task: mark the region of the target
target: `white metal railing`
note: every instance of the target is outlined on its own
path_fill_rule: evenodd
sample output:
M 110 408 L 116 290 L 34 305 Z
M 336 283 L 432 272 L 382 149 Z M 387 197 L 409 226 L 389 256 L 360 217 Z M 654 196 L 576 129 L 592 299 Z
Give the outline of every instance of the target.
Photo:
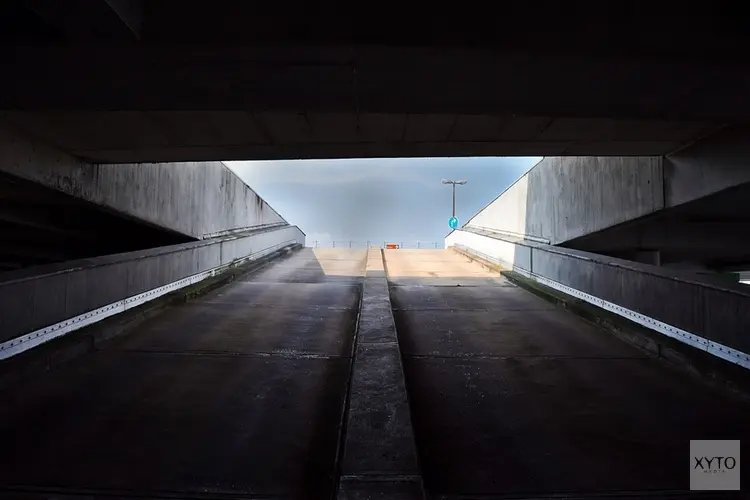
M 194 284 L 211 277 L 215 276 L 231 267 L 259 259 L 287 247 L 291 247 L 298 242 L 294 239 L 289 239 L 263 248 L 241 258 L 238 258 L 215 267 L 177 280 L 163 285 L 114 302 L 35 330 L 20 336 L 12 338 L 0 343 L 0 360 L 11 357 L 46 342 L 135 307 L 171 292 Z
M 507 263 L 502 262 L 500 259 L 469 247 L 461 244 L 455 244 L 452 246 L 472 255 L 476 256 L 482 259 L 491 263 L 496 264 L 500 266 L 507 265 Z
M 383 241 L 369 240 L 307 240 L 306 246 L 312 248 L 345 248 L 356 249 L 379 248 L 385 248 L 389 245 L 398 245 L 398 248 L 405 249 L 440 249 L 444 248 L 444 242 L 430 241 L 414 241 L 392 240 Z
M 622 297 L 611 297 L 607 300 L 581 289 L 581 284 L 564 280 L 566 276 L 555 276 L 549 277 L 542 274 L 532 264 L 526 269 L 509 262 L 507 267 L 528 278 L 623 317 L 652 330 L 750 370 L 750 353 L 709 338 L 710 330 L 706 330 L 704 322 L 698 321 L 691 326 L 685 322 L 685 318 L 669 314 L 673 309 L 649 309 L 632 300 L 624 306 Z M 595 264 L 603 282 L 620 282 L 629 296 L 635 296 L 642 291 L 644 279 L 652 280 L 649 284 L 652 289 L 659 287 L 660 279 L 671 284 L 666 286 L 670 293 L 680 295 L 674 285 L 687 284 L 682 299 L 685 303 L 701 304 L 700 316 L 718 321 L 725 321 L 729 316 L 709 313 L 712 303 L 731 304 L 723 310 L 734 310 L 738 315 L 747 310 L 746 300 L 750 297 L 740 289 L 719 288 L 715 285 L 688 281 L 671 276 L 615 264 L 612 259 L 596 260 L 598 256 L 591 254 L 584 256 L 564 248 L 536 246 L 535 250 L 551 255 L 558 259 L 577 258 L 583 275 L 586 271 L 585 266 Z M 499 259 L 465 245 L 457 243 L 451 246 L 493 263 L 502 263 Z M 738 318 L 723 323 L 725 336 L 729 332 L 740 333 L 737 328 L 743 329 L 742 319 Z M 621 279 L 620 272 L 640 274 L 639 279 Z M 518 246 L 526 245 L 522 243 L 511 243 Z M 562 259 L 555 266 L 561 266 Z M 608 275 L 608 270 L 615 273 Z M 678 322 L 683 328 L 677 327 Z M 685 330 L 690 327 L 693 331 Z M 497 239 L 498 243 L 504 240 Z

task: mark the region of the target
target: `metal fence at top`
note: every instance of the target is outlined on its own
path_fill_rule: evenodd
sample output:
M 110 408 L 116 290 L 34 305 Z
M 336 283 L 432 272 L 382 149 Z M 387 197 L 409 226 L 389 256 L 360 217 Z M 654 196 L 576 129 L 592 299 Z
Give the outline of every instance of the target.
M 305 246 L 313 248 L 345 248 L 356 249 L 379 248 L 392 248 L 394 245 L 401 249 L 440 249 L 444 248 L 444 242 L 427 241 L 406 241 L 392 240 L 384 241 L 348 240 L 307 240 Z

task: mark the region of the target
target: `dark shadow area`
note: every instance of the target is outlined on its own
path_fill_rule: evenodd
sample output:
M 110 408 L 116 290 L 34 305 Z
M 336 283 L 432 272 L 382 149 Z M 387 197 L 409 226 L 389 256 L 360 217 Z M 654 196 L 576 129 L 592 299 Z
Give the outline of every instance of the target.
M 171 231 L 144 223 L 96 205 L 26 180 L 0 173 L 0 272 L 32 266 L 185 243 L 195 239 Z
M 358 311 L 366 251 L 343 256 L 319 256 L 305 248 L 190 302 L 146 320 L 129 334 L 101 344 L 99 350 L 1 392 L 0 431 L 9 437 L 0 451 L 0 498 L 45 498 L 85 491 L 94 496 L 177 497 L 307 498 L 316 500 L 330 497 L 335 481 L 336 463 Z M 325 281 L 327 273 L 344 272 L 345 267 L 352 277 Z
M 418 452 L 426 489 L 436 498 L 536 498 L 561 495 L 570 498 L 624 498 L 639 497 L 680 498 L 706 495 L 689 491 L 688 474 L 689 442 L 693 439 L 750 439 L 746 422 L 747 402 L 734 398 L 539 297 L 503 278 L 440 276 L 439 268 L 459 270 L 461 255 L 433 264 L 437 277 L 389 277 L 391 299 L 402 356 Z M 710 498 L 742 498 L 741 492 L 712 492 Z M 392 252 L 387 266 L 394 269 L 397 252 Z
M 742 269 L 750 267 L 750 206 L 747 202 L 750 197 L 750 183 L 745 183 L 687 203 L 662 210 L 654 214 L 598 231 L 592 234 L 567 241 L 561 246 L 631 260 L 639 260 L 638 256 L 648 256 L 648 252 L 658 252 L 658 259 L 654 262 L 645 262 L 660 265 L 676 265 L 687 263 L 710 270 L 720 271 Z

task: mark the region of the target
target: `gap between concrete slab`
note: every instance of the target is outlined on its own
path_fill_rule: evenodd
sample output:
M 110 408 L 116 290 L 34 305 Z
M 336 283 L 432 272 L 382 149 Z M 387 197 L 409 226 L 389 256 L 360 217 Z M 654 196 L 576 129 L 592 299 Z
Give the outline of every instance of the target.
M 339 500 L 353 500 L 379 498 L 398 500 L 423 500 L 425 496 L 421 474 L 418 466 L 416 449 L 398 340 L 391 308 L 384 255 L 380 249 L 369 249 L 354 350 L 354 356 L 343 438 L 343 455 L 339 466 L 340 476 L 336 493 Z

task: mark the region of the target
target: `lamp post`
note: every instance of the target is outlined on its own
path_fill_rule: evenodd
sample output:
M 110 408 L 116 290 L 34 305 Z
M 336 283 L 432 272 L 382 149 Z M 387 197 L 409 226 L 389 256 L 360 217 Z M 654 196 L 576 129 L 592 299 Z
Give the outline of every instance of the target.
M 453 180 L 449 180 L 443 179 L 442 182 L 444 184 L 452 184 L 452 220 L 455 219 L 457 220 L 455 215 L 456 211 L 456 185 L 463 185 L 468 182 L 465 180 L 459 180 L 457 181 Z

